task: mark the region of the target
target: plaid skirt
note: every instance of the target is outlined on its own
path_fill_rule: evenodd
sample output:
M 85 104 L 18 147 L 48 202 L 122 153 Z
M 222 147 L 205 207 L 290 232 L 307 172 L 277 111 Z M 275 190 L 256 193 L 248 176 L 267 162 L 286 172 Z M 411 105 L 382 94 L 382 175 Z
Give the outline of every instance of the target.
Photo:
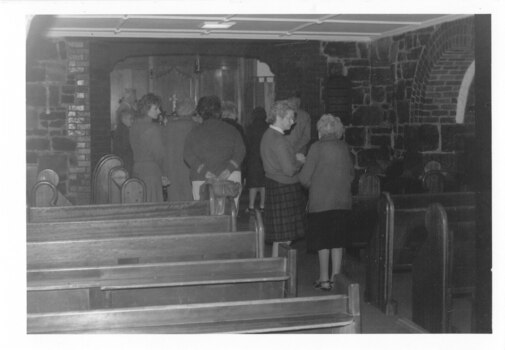
M 266 242 L 294 241 L 305 236 L 307 223 L 305 210 L 306 206 L 306 197 L 300 184 L 282 184 L 266 177 L 265 183 L 266 187 L 264 220 L 265 230 L 265 238 Z

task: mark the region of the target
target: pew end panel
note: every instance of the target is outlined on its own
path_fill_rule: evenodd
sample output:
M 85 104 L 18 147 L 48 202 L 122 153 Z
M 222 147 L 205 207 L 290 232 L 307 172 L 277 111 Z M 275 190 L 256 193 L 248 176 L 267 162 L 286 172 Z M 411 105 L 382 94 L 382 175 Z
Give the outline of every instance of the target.
M 361 326 L 360 303 L 360 297 L 359 284 L 351 281 L 346 277 L 342 274 L 338 274 L 333 277 L 334 290 L 337 295 L 346 295 L 347 299 L 347 313 L 352 316 L 354 320 L 352 325 L 350 325 L 346 332 L 351 333 L 361 333 L 362 325 Z
M 426 240 L 414 262 L 413 267 L 412 298 L 412 318 L 415 323 L 433 333 L 447 333 L 449 330 L 450 319 L 451 297 L 449 291 L 451 276 L 450 277 L 451 270 L 450 266 L 451 262 L 451 258 L 449 254 L 452 243 L 452 233 L 448 228 L 448 222 L 447 215 L 442 205 L 436 203 L 429 206 L 425 216 L 426 220 L 425 223 L 428 233 Z
M 297 257 L 297 253 L 296 249 L 291 248 L 288 244 L 283 243 L 279 245 L 279 257 L 282 257 L 286 259 L 286 270 L 289 276 L 289 280 L 286 282 L 284 297 L 297 297 L 297 285 L 298 281 L 297 276 L 297 263 L 296 265 Z

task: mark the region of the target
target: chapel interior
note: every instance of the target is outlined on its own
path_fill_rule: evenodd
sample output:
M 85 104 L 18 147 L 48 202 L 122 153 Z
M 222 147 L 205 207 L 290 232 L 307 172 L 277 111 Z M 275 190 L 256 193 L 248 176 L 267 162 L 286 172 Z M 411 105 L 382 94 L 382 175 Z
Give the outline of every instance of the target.
M 250 29 L 249 37 L 241 38 L 239 34 L 225 38 L 210 34 L 197 37 L 192 31 L 184 38 L 184 32 L 140 31 L 164 19 L 132 18 L 115 28 L 117 36 L 99 31 L 100 25 L 107 26 L 106 19 L 98 18 L 91 28 L 81 29 L 86 18 L 40 15 L 32 18 L 26 41 L 26 185 L 27 207 L 31 205 L 32 191 L 40 171 L 51 168 L 60 177 L 56 188 L 72 206 L 92 205 L 93 171 L 103 156 L 111 153 L 111 136 L 115 128 L 115 112 L 122 97 L 132 93 L 137 99 L 150 91 L 162 97 L 162 110 L 169 115 L 175 113 L 178 104 L 187 99 L 196 103 L 201 96 L 213 95 L 237 105 L 239 122 L 244 128 L 250 124 L 252 110 L 259 106 L 268 110 L 274 101 L 287 98 L 296 93 L 301 97 L 301 107 L 311 115 L 313 141 L 317 139 L 316 122 L 324 112 L 339 115 L 345 127 L 345 140 L 351 149 L 355 172 L 352 195 L 358 195 L 361 178 L 369 167 L 376 164 L 382 149 L 387 148 L 392 154 L 404 158 L 404 170 L 414 172 L 435 161 L 444 177 L 443 193 L 474 192 L 476 205 L 475 262 L 475 289 L 469 299 L 465 296 L 453 299 L 452 327 L 447 333 L 491 333 L 491 112 L 490 15 L 445 16 L 404 31 L 384 30 L 385 34 L 364 38 L 357 35 L 342 39 L 328 34 L 315 39 L 284 35 L 274 39 Z M 346 251 L 346 272 L 360 284 L 362 333 L 407 333 L 417 327 L 404 325 L 412 318 L 412 280 L 409 273 L 399 269 L 394 275 L 396 310 L 387 313 L 365 301 L 367 244 Z M 325 295 L 311 287 L 312 278 L 317 272 L 317 256 L 305 254 L 305 243 L 301 241 L 291 245 L 297 250 L 298 296 Z M 247 206 L 247 192 L 243 190 L 237 220 L 238 230 L 247 230 L 250 220 L 244 210 Z M 354 23 L 351 32 L 359 32 L 359 27 L 370 23 Z M 286 19 L 278 15 L 276 26 L 286 25 Z M 320 16 L 326 20 L 338 19 L 337 15 Z M 265 255 L 269 257 L 271 246 L 265 246 Z M 322 21 L 319 26 L 338 25 Z

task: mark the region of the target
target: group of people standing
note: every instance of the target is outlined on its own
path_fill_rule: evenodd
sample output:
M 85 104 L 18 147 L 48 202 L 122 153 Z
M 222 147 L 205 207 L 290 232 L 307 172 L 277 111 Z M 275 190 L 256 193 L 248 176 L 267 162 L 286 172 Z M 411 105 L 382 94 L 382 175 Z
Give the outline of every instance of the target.
M 247 170 L 247 185 L 249 189 L 249 211 L 253 212 L 256 195 L 260 195 L 259 209 L 263 211 L 267 243 L 273 243 L 273 256 L 277 255 L 279 242 L 289 243 L 306 236 L 308 252 L 318 252 L 320 265 L 320 274 L 313 287 L 326 291 L 331 289 L 332 276 L 340 273 L 342 253 L 347 241 L 346 223 L 351 207 L 351 184 L 354 177 L 354 168 L 348 147 L 342 139 L 344 128 L 339 118 L 329 114 L 323 115 L 317 123 L 318 140 L 309 147 L 311 139 L 311 119 L 307 112 L 300 109 L 300 99 L 296 97 L 275 102 L 268 114 L 262 107 L 254 108 L 252 121 L 244 133 L 236 119 L 236 109 L 232 104 L 222 103 L 217 96 L 205 96 L 200 99 L 195 109 L 183 104 L 177 111 L 177 117 L 169 118 L 164 128 L 158 123 L 160 112 L 161 100 L 158 96 L 148 93 L 138 102 L 134 123 L 130 121 L 134 111 L 127 108 L 118 111 L 118 125 L 114 141 L 114 152 L 123 158 L 126 167 L 131 166 L 131 174 L 143 180 L 146 185 L 148 202 L 163 202 L 162 186 L 169 186 L 169 200 L 200 200 L 200 186 L 210 179 L 227 180 L 242 183 L 242 162 Z M 329 260 L 331 255 L 332 269 L 329 274 Z M 127 137 L 132 151 L 127 149 Z

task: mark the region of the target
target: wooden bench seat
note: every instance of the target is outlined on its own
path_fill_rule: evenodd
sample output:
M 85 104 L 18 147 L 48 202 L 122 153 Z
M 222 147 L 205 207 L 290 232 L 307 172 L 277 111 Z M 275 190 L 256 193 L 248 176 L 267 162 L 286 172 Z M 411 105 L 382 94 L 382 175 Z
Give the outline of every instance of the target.
M 74 312 L 28 314 L 28 333 L 191 333 L 264 333 L 293 332 L 354 333 L 359 332 L 359 309 L 349 309 L 351 296 L 342 294 L 319 297 L 289 298 L 261 300 L 175 305 Z
M 28 313 L 86 310 L 101 308 L 109 308 L 207 302 L 264 299 L 296 296 L 296 250 L 287 249 L 283 252 L 286 257 L 257 259 L 219 260 L 95 267 L 87 268 L 72 268 L 27 270 L 28 307 Z
M 210 215 L 210 206 L 209 201 L 183 201 L 179 202 L 149 203 L 115 204 L 105 204 L 85 205 L 62 207 L 34 207 L 28 208 L 28 213 L 27 217 L 28 221 L 34 223 L 41 222 L 81 221 L 116 219 L 127 219 L 157 217 L 182 216 L 195 216 Z
M 410 271 L 414 258 L 426 237 L 426 230 L 424 226 L 424 217 L 429 203 L 439 202 L 446 206 L 448 217 L 454 222 L 463 220 L 472 221 L 475 217 L 475 193 L 471 192 L 459 193 L 433 193 L 423 194 L 393 195 L 383 192 L 380 197 L 377 207 L 378 215 L 378 224 L 371 241 L 368 254 L 368 264 L 367 269 L 365 298 L 384 312 L 390 315 L 396 313 L 396 306 L 392 299 L 393 283 L 393 270 L 399 270 Z
M 27 259 L 28 269 L 60 267 L 73 267 L 96 266 L 137 263 L 166 262 L 263 257 L 264 236 L 261 231 L 240 231 L 238 232 L 216 232 L 181 234 L 165 234 L 151 235 L 143 234 L 134 236 L 86 239 L 49 240 L 43 241 L 27 241 Z
M 126 219 L 79 221 L 67 222 L 27 223 L 27 236 L 28 242 L 48 241 L 78 239 L 86 239 L 149 235 L 160 234 L 170 234 L 200 232 L 229 231 L 233 231 L 232 219 L 229 215 L 215 216 L 206 215 L 202 216 L 187 216 L 144 218 Z

